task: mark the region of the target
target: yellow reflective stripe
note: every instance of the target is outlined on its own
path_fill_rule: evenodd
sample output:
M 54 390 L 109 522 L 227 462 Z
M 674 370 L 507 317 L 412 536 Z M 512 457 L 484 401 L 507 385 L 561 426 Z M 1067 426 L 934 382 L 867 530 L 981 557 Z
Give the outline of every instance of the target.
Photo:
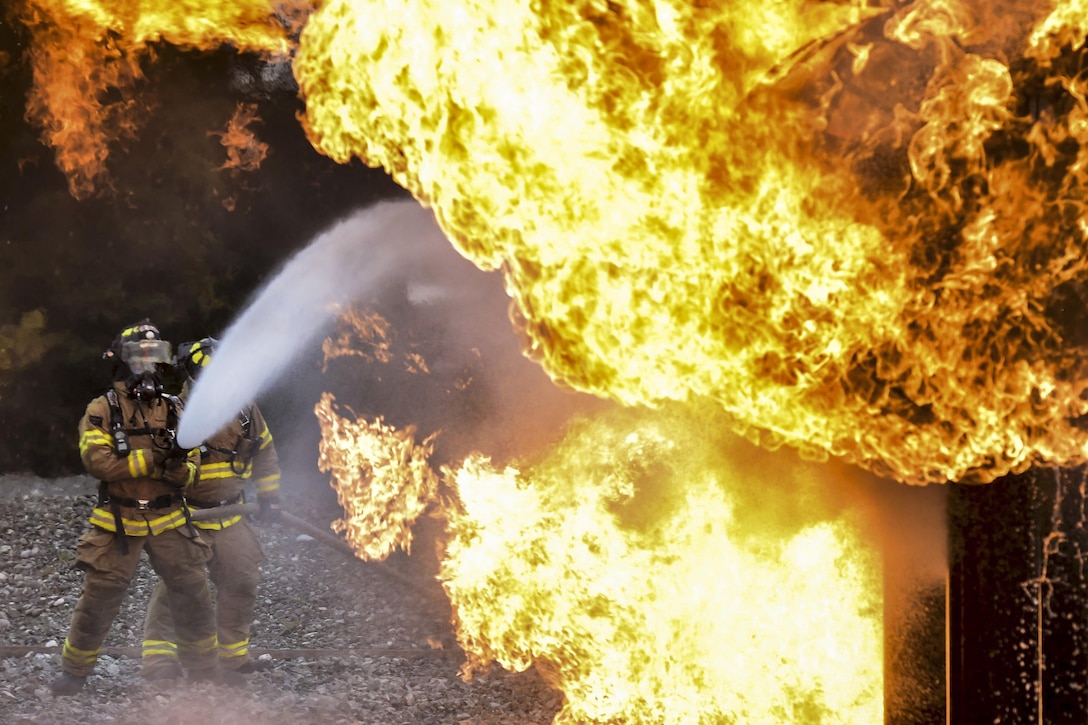
M 91 524 L 112 532 L 116 531 L 114 520 L 112 514 L 101 508 L 95 508 L 91 514 L 89 520 Z
M 156 535 L 185 524 L 184 510 L 180 508 L 168 514 L 151 520 L 121 518 L 125 534 L 129 536 L 135 536 Z M 91 524 L 112 532 L 117 532 L 113 513 L 101 507 L 96 507 L 92 512 L 89 519 Z
M 171 641 L 155 640 L 148 640 L 144 639 L 142 646 L 142 657 L 155 656 L 162 656 L 177 659 L 177 645 Z
M 237 643 L 229 644 L 219 643 L 219 651 L 220 657 L 238 657 L 245 656 L 248 652 L 249 639 L 247 638 Z
M 260 442 L 259 449 L 263 450 L 266 447 L 272 443 L 272 436 L 269 430 L 265 429 L 258 438 Z
M 143 449 L 139 449 L 134 452 L 139 458 L 139 464 L 140 476 L 147 476 L 151 474 L 153 467 L 153 459 L 149 459 L 149 452 Z
M 215 470 L 210 470 L 209 466 L 203 464 L 200 470 L 200 476 L 201 480 L 212 480 L 236 478 L 235 474 L 228 470 L 223 471 Z M 239 478 L 242 476 L 236 476 Z
M 127 458 L 129 471 L 131 478 L 139 478 L 148 476 L 151 471 L 151 467 L 147 457 L 147 452 L 142 449 L 136 449 Z
M 257 492 L 266 494 L 275 492 L 279 490 L 279 476 L 274 477 L 270 477 L 256 483 Z
M 213 635 L 205 639 L 194 642 L 189 642 L 182 640 L 178 640 L 178 647 L 180 651 L 195 654 L 207 654 L 215 652 L 218 647 L 217 635 Z
M 79 445 L 80 455 L 84 454 L 89 447 L 98 445 L 107 447 L 112 449 L 114 446 L 114 442 L 112 438 L 101 431 L 96 429 L 90 429 L 81 434 Z
M 229 461 L 220 461 L 222 462 L 206 463 L 201 463 L 201 469 L 202 473 L 206 471 L 217 472 L 226 472 L 235 476 L 236 464 L 233 464 Z M 251 468 L 252 464 L 248 462 L 244 468 Z
M 113 437 L 100 430 L 95 428 L 91 428 L 83 432 L 81 436 L 81 441 L 108 445 L 112 446 L 113 442 Z
M 66 637 L 63 647 L 62 657 L 76 663 L 86 665 L 94 665 L 100 652 L 100 648 L 93 650 L 84 650 L 73 647 Z
M 185 512 L 183 509 L 179 509 L 168 515 L 154 519 L 147 523 L 153 536 L 168 530 L 176 528 L 186 523 Z M 128 529 L 128 522 L 125 520 L 126 533 Z
M 227 528 L 237 523 L 242 519 L 242 515 L 237 515 L 224 519 L 193 521 L 194 526 L 208 530 L 219 530 Z
M 241 473 L 236 472 L 228 460 L 227 462 L 207 463 L 202 463 L 200 467 L 200 475 L 202 479 L 236 478 L 243 479 L 249 478 L 252 474 L 252 463 L 247 464 Z

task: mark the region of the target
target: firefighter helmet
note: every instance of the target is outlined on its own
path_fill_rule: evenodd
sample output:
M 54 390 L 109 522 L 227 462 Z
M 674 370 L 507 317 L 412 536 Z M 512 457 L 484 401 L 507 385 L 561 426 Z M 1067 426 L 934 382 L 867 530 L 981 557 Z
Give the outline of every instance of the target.
M 179 344 L 174 361 L 175 367 L 183 371 L 189 379 L 195 380 L 202 369 L 210 363 L 212 355 L 218 344 L 218 340 L 211 337 L 206 337 L 194 342 L 187 342 Z
M 133 373 L 155 372 L 157 365 L 171 363 L 171 344 L 163 339 L 159 330 L 155 325 L 146 319 L 126 327 L 117 335 L 107 351 L 103 352 L 103 358 L 116 363 L 122 363 Z
M 137 397 L 146 398 L 157 396 L 161 391 L 161 367 L 171 363 L 171 344 L 163 339 L 159 329 L 146 318 L 139 322 L 124 328 L 115 338 L 111 345 L 103 354 L 103 358 L 110 361 L 113 366 L 113 376 L 115 380 L 124 380 L 131 394 Z

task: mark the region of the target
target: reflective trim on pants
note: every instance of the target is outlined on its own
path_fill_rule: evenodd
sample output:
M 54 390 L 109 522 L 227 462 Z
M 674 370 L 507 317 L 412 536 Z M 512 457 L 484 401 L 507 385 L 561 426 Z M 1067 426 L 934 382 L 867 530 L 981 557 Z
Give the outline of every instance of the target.
M 82 592 L 74 610 L 62 658 L 63 671 L 79 676 L 86 676 L 92 673 L 103 643 L 115 619 L 140 561 L 142 552 L 146 551 L 153 569 L 168 584 L 172 608 L 178 613 L 176 624 L 180 639 L 193 644 L 178 651 L 182 664 L 188 668 L 207 669 L 215 667 L 217 645 L 214 611 L 206 573 L 206 564 L 212 553 L 207 543 L 187 533 L 187 528 L 171 529 L 156 536 L 131 537 L 127 553 L 121 551 L 114 533 L 95 527 L 82 536 L 77 547 L 77 566 L 85 572 Z

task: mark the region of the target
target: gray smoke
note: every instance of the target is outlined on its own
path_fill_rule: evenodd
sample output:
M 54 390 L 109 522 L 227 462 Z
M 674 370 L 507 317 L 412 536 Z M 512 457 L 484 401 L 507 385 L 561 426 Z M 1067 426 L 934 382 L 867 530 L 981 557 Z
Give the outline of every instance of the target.
M 300 354 L 319 344 L 344 306 L 376 289 L 385 277 L 398 276 L 408 280 L 409 290 L 429 298 L 466 292 L 472 285 L 456 288 L 444 283 L 452 275 L 485 274 L 457 254 L 429 212 L 414 201 L 384 201 L 358 212 L 317 236 L 310 245 L 294 256 L 268 284 L 260 290 L 222 336 L 214 358 L 194 386 L 179 427 L 178 440 L 184 447 L 195 447 L 231 419 L 235 413 L 281 378 Z

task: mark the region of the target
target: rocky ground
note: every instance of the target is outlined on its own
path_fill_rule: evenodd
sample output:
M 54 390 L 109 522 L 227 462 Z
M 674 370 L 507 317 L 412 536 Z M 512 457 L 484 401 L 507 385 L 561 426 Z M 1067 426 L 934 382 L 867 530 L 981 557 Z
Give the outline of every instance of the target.
M 60 671 L 60 650 L 83 577 L 72 565 L 75 547 L 93 504 L 94 482 L 81 477 L 55 480 L 0 475 L 0 721 L 6 724 L 65 725 L 100 723 L 179 725 L 200 724 L 301 725 L 310 723 L 516 725 L 551 723 L 562 699 L 533 672 L 511 673 L 498 668 L 466 684 L 457 675 L 464 658 L 453 637 L 449 604 L 435 578 L 433 564 L 417 545 L 411 557 L 400 553 L 380 564 L 360 562 L 284 523 L 256 523 L 269 560 L 264 566 L 251 645 L 253 653 L 272 660 L 273 669 L 251 675 L 245 688 L 183 683 L 172 688 L 154 687 L 140 680 L 138 653 L 144 609 L 153 579 L 149 565 L 143 563 L 105 644 L 106 652 L 84 691 L 73 697 L 53 698 L 47 685 Z M 324 529 L 340 514 L 331 491 L 318 485 L 285 490 L 285 510 Z

